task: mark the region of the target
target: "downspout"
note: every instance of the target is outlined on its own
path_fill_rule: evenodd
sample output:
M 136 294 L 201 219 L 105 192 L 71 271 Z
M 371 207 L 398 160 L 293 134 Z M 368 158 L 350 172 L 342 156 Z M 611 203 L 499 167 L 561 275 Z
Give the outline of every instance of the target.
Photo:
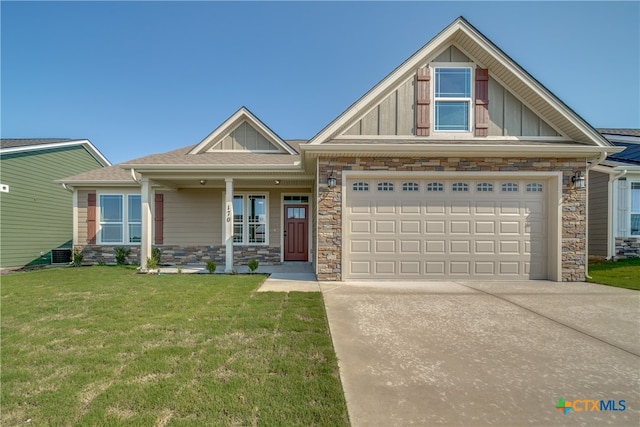
M 68 186 L 64 183 L 63 183 L 61 184 L 64 189 L 65 190 L 71 193 L 73 193 L 75 189 L 67 187 Z
M 585 278 L 592 279 L 592 277 L 588 275 L 589 249 L 588 245 L 589 237 L 589 196 L 589 186 L 587 183 L 586 187 L 585 206 L 585 223 L 586 221 L 585 231 Z M 596 161 L 588 162 L 586 166 L 586 178 L 588 182 L 589 176 L 589 171 L 595 166 L 601 163 L 607 156 L 607 152 L 605 150 L 599 157 Z
M 628 171 L 625 169 L 619 173 L 610 177 L 608 183 L 608 215 L 609 221 L 607 221 L 608 232 L 607 241 L 608 239 L 607 246 L 608 260 L 613 260 L 615 257 L 615 240 L 614 231 L 616 227 L 614 227 L 614 204 L 613 183 L 626 175 Z M 617 225 L 617 221 L 615 221 L 615 225 Z M 617 202 L 617 195 L 616 200 Z

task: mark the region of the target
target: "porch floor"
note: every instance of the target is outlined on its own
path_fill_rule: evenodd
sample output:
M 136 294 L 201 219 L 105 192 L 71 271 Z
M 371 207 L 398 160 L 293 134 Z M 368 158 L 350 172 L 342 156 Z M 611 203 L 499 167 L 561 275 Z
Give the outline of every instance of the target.
M 260 274 L 268 274 L 272 275 L 277 274 L 312 274 L 315 282 L 315 277 L 313 267 L 310 262 L 285 262 L 279 265 L 260 265 L 255 273 Z M 188 264 L 180 266 L 181 274 L 208 274 L 205 264 Z M 159 267 L 159 274 L 175 274 L 179 272 L 178 266 Z M 249 273 L 249 268 L 245 265 L 236 265 L 233 270 L 239 274 L 245 274 Z M 224 265 L 218 265 L 215 274 L 225 274 Z

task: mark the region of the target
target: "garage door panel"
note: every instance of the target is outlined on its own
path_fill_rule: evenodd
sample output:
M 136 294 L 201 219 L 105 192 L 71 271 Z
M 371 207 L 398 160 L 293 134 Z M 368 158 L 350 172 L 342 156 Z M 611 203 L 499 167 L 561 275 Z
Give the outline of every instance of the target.
M 350 241 L 351 251 L 351 252 L 356 253 L 360 253 L 367 254 L 371 253 L 371 242 L 368 240 L 357 240 L 353 239 Z
M 376 253 L 389 253 L 394 254 L 396 251 L 396 241 L 394 240 L 383 240 L 379 239 L 375 241 L 375 247 Z
M 369 234 L 371 233 L 371 221 L 369 220 L 351 220 L 350 223 L 351 233 L 356 234 L 358 233 Z
M 436 180 L 416 179 L 390 179 L 380 180 L 388 183 L 386 191 L 354 192 L 348 182 L 346 196 L 347 228 L 344 238 L 348 243 L 345 249 L 345 278 L 429 278 L 434 279 L 461 278 L 479 278 L 490 280 L 546 277 L 547 215 L 544 192 L 525 192 L 527 180 L 466 180 L 458 178 L 454 180 L 437 180 L 439 184 L 434 192 L 428 189 Z M 412 182 L 412 191 L 402 191 L 405 182 Z M 452 191 L 454 187 L 468 191 Z M 370 182 L 377 189 L 377 182 Z
M 461 221 L 453 220 L 449 222 L 450 226 L 450 234 L 469 234 L 471 229 L 471 222 L 469 221 Z
M 376 220 L 375 223 L 375 229 L 376 233 L 392 233 L 394 234 L 396 229 L 395 225 L 395 221 L 391 220 Z
M 394 202 L 386 200 L 382 200 L 384 201 L 377 201 L 375 205 L 375 210 L 374 210 L 376 214 L 394 214 L 396 211 L 396 207 Z
M 433 234 L 444 234 L 446 229 L 445 222 L 444 220 L 428 220 L 426 221 L 425 222 L 425 233 L 430 235 Z
M 376 274 L 384 276 L 385 275 L 395 275 L 396 271 L 395 267 L 396 263 L 393 261 L 375 261 L 375 270 Z
M 400 233 L 403 234 L 416 234 L 420 233 L 420 221 L 418 220 L 401 220 L 400 223 Z
M 467 240 L 463 240 L 465 241 L 450 241 L 450 249 L 449 253 L 454 254 L 469 254 L 470 252 L 470 244 L 471 242 Z
M 420 262 L 418 261 L 402 261 L 404 262 L 400 262 L 400 274 L 403 275 L 418 275 L 421 273 L 420 270 Z
M 420 240 L 401 240 L 400 243 L 400 249 L 401 253 L 408 254 L 420 254 L 421 243 Z
M 450 209 L 450 213 L 453 215 L 469 215 L 471 212 L 471 205 L 469 201 L 452 200 L 451 202 Z
M 445 254 L 445 252 L 446 244 L 444 240 L 429 240 L 425 241 L 425 253 L 428 254 Z

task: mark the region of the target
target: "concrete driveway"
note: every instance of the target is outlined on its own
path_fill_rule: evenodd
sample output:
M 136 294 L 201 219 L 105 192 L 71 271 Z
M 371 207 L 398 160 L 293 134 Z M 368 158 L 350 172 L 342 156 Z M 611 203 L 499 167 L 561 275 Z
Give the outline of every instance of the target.
M 467 426 L 571 426 L 640 425 L 640 292 L 584 283 L 560 283 L 541 281 L 517 282 L 386 282 L 320 283 L 324 298 L 352 426 L 462 425 Z M 559 398 L 574 407 L 566 413 L 555 408 Z M 600 412 L 600 400 L 605 400 Z

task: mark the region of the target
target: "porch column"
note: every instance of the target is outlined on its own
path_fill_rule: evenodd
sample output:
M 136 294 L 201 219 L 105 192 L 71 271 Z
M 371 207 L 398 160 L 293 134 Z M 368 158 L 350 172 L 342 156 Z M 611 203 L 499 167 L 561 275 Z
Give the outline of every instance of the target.
M 141 237 L 140 260 L 141 271 L 147 271 L 147 258 L 151 256 L 152 250 L 152 214 L 151 205 L 153 198 L 151 184 L 148 178 L 142 178 L 141 197 Z
M 226 254 L 225 263 L 225 272 L 229 273 L 233 271 L 233 242 L 234 226 L 233 222 L 234 218 L 233 205 L 233 178 L 226 178 L 225 181 L 226 185 L 225 202 L 225 250 Z

